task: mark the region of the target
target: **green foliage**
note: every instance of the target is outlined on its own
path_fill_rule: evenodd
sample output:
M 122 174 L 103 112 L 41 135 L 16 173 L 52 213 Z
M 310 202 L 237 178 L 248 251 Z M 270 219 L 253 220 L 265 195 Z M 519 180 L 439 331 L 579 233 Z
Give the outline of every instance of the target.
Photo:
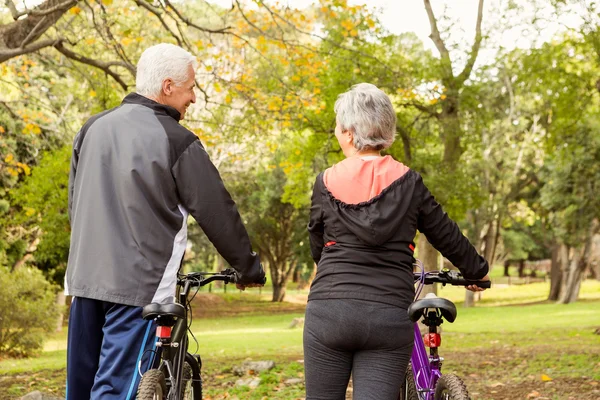
M 32 170 L 31 177 L 26 180 L 23 185 L 11 191 L 11 200 L 16 211 L 13 221 L 24 227 L 37 227 L 39 231 L 39 243 L 35 252 L 35 264 L 46 273 L 53 282 L 61 284 L 63 280 L 67 260 L 70 241 L 70 229 L 68 213 L 68 182 L 71 151 L 70 146 L 66 146 L 53 152 L 48 152 L 43 155 L 39 165 Z
M 42 348 L 44 339 L 52 330 L 55 326 L 58 311 L 55 302 L 55 292 L 56 288 L 45 280 L 41 272 L 35 269 L 22 267 L 11 273 L 8 268 L 0 267 L 0 312 L 0 355 L 14 357 L 26 357 L 38 354 Z
M 593 220 L 600 216 L 600 137 L 598 133 L 600 122 L 595 118 L 590 118 L 578 124 L 571 136 L 567 138 L 547 164 L 543 175 L 545 183 L 541 190 L 541 204 L 553 213 L 558 236 L 567 244 L 573 246 L 581 246 L 589 235 Z

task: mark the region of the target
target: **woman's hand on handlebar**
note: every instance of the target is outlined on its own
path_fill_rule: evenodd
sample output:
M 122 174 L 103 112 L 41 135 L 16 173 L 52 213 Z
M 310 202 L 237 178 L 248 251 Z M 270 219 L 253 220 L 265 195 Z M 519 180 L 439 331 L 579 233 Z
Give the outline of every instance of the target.
M 485 288 L 482 288 L 476 285 L 468 285 L 470 286 L 466 286 L 466 289 L 474 292 L 478 292 L 486 290 Z M 480 281 L 490 281 L 490 279 L 489 275 L 486 274 Z

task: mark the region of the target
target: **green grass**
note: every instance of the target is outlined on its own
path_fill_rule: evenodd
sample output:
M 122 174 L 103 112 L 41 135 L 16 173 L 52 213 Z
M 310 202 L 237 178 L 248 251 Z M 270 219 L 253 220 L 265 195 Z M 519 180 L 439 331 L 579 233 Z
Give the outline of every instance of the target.
M 219 319 L 213 318 L 194 321 L 191 328 L 198 342 L 199 353 L 207 357 L 225 358 L 232 357 L 238 358 L 251 357 L 259 355 L 263 358 L 285 355 L 297 355 L 302 353 L 302 330 L 297 328 L 290 329 L 289 325 L 295 317 L 303 317 L 302 313 L 268 315 Z M 195 345 L 192 341 L 191 350 L 195 350 Z
M 523 285 L 515 285 L 497 284 L 492 277 L 493 287 L 481 293 L 481 300 L 477 302 L 477 307 L 527 304 L 541 302 L 546 302 L 550 287 L 550 282 L 542 282 Z M 579 296 L 579 300 L 600 300 L 600 281 L 594 280 L 586 280 L 582 284 Z M 438 296 L 449 299 L 458 304 L 464 303 L 465 291 L 462 287 L 446 286 L 438 286 Z
M 588 281 L 583 284 L 579 302 L 567 305 L 544 302 L 548 292 L 548 283 L 508 286 L 497 286 L 485 292 L 475 308 L 463 308 L 461 302 L 464 298 L 464 289 L 451 287 L 441 288 L 438 295 L 457 301 L 458 315 L 456 323 L 443 323 L 443 342 L 441 353 L 446 359 L 444 368 L 460 373 L 477 395 L 473 399 L 495 399 L 495 384 L 514 385 L 513 390 L 532 388 L 539 391 L 551 388 L 539 379 L 542 373 L 555 379 L 558 392 L 548 392 L 548 398 L 567 398 L 581 387 L 589 391 L 581 399 L 596 398 L 589 380 L 600 380 L 600 336 L 592 333 L 600 324 L 600 282 Z M 191 329 L 198 341 L 198 352 L 202 355 L 207 376 L 207 394 L 213 399 L 221 399 L 224 392 L 231 398 L 256 399 L 288 399 L 303 398 L 304 384 L 284 384 L 287 378 L 303 378 L 302 349 L 302 330 L 288 328 L 293 318 L 304 316 L 301 310 L 285 313 L 286 307 L 261 302 L 259 294 L 230 292 L 220 296 L 224 309 L 243 311 L 243 316 L 199 318 L 194 319 Z M 57 393 L 64 389 L 64 371 L 66 356 L 66 331 L 49 337 L 42 355 L 37 358 L 20 360 L 0 359 L 0 375 L 10 378 L 0 383 L 0 399 L 12 399 L 29 391 L 45 389 Z M 247 359 L 276 361 L 277 368 L 261 374 L 262 382 L 255 390 L 236 387 L 231 367 Z M 191 351 L 197 347 L 192 341 Z M 248 313 L 248 307 L 255 311 Z

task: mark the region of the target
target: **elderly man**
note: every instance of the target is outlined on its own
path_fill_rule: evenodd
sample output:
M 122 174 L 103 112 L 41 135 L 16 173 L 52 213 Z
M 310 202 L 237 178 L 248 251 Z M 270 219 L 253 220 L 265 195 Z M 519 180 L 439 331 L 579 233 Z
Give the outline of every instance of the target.
M 262 281 L 264 274 L 258 257 L 252 250 L 249 238 L 236 207 L 203 146 L 194 134 L 179 124 L 191 103 L 195 102 L 195 58 L 183 49 L 169 44 L 160 44 L 146 49 L 137 64 L 136 93 L 127 94 L 120 106 L 91 117 L 76 136 L 74 141 L 69 186 L 69 211 L 72 229 L 69 259 L 65 280 L 65 294 L 74 296 L 70 310 L 67 364 L 67 399 L 134 399 L 139 381 L 138 362 L 143 366 L 153 345 L 154 325 L 140 318 L 142 307 L 153 302 L 173 302 L 177 275 L 186 245 L 188 212 L 193 216 L 219 252 L 240 274 L 240 288 Z

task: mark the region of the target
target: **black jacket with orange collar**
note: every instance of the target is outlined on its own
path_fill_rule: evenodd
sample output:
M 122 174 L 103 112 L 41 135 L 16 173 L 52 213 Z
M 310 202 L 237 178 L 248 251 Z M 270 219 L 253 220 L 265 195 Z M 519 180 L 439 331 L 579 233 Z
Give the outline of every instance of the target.
M 341 298 L 360 299 L 384 303 L 406 308 L 413 302 L 414 294 L 413 270 L 414 258 L 414 240 L 417 229 L 424 234 L 432 245 L 461 270 L 466 279 L 479 279 L 485 276 L 489 269 L 487 261 L 478 253 L 469 241 L 436 201 L 417 172 L 410 170 L 372 199 L 356 204 L 347 204 L 335 197 L 325 185 L 322 172 L 317 178 L 314 186 L 308 227 L 312 257 L 317 265 L 317 273 L 310 290 L 309 300 Z

